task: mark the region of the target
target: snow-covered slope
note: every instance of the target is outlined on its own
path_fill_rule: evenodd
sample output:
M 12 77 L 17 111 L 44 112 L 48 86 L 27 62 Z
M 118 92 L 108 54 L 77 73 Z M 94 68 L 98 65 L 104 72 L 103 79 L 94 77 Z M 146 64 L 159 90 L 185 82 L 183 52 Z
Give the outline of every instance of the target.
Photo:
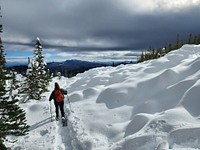
M 31 125 L 30 134 L 24 137 L 20 137 L 16 143 L 10 146 L 13 148 L 29 149 L 58 150 L 70 149 L 79 150 L 165 150 L 169 149 L 178 150 L 193 150 L 200 149 L 200 78 L 200 45 L 184 45 L 181 49 L 171 52 L 160 59 L 148 61 L 143 63 L 131 65 L 121 65 L 117 67 L 105 67 L 93 69 L 69 79 L 63 77 L 60 81 L 55 77 L 49 87 L 52 91 L 55 80 L 60 83 L 61 87 L 68 90 L 68 94 L 72 107 L 72 112 L 70 112 L 67 97 L 65 99 L 66 109 L 69 119 L 69 127 L 63 127 L 57 122 L 51 122 L 50 115 L 48 97 L 50 93 L 45 94 L 46 98 L 39 102 L 32 101 L 26 104 L 21 105 L 27 112 L 28 123 Z M 53 102 L 52 102 L 52 108 L 54 112 Z

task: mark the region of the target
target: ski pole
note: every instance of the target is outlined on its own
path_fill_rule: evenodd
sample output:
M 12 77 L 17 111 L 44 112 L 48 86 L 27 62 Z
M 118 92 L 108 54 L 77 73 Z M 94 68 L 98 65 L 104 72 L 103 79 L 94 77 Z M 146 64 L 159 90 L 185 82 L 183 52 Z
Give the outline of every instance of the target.
M 67 93 L 67 97 L 69 105 L 71 112 L 73 112 L 71 106 L 71 104 Z
M 51 123 L 53 121 L 52 116 L 52 110 L 51 105 L 51 101 L 49 101 L 50 103 L 50 109 L 51 119 Z

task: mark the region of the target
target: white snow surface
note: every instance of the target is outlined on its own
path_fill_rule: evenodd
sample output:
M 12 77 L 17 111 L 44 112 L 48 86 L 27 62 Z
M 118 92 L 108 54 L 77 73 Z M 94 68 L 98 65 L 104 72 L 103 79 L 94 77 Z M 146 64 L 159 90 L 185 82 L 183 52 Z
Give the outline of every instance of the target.
M 32 100 L 27 103 L 19 105 L 26 111 L 28 123 L 30 126 L 30 131 L 28 135 L 20 137 L 9 137 L 10 141 L 18 140 L 14 143 L 6 142 L 6 145 L 15 150 L 110 150 L 167 150 L 171 149 L 176 150 L 200 150 L 200 45 L 184 45 L 183 47 L 175 51 L 169 53 L 163 57 L 156 60 L 151 60 L 138 64 L 122 65 L 115 67 L 103 67 L 93 69 L 69 79 L 63 77 L 59 80 L 58 78 L 54 78 L 49 87 L 50 92 L 44 93 L 44 98 L 40 101 Z M 58 82 L 63 89 L 67 89 L 72 111 L 69 108 L 67 96 L 65 94 L 65 111 L 68 117 L 68 127 L 62 127 L 61 122 L 51 121 L 49 96 L 54 87 L 54 82 Z M 52 100 L 51 105 L 53 116 L 55 119 L 55 111 L 53 102 Z

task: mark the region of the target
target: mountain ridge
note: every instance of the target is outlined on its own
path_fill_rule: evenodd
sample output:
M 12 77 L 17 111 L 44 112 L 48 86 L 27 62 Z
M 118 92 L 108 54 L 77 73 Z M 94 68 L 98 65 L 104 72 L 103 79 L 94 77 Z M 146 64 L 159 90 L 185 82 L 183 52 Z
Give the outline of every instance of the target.
M 54 73 L 53 74 L 53 76 L 56 76 L 58 72 L 60 72 L 62 76 L 68 77 L 72 77 L 79 73 L 82 73 L 90 69 L 96 68 L 99 67 L 113 66 L 117 66 L 121 64 L 128 64 L 133 63 L 129 61 L 121 62 L 102 62 L 92 61 L 94 62 L 88 61 L 86 61 L 74 59 L 69 59 L 71 60 L 67 60 L 58 62 L 48 62 L 46 68 L 47 71 L 48 69 L 50 74 Z M 15 64 L 17 65 L 9 66 L 7 64 L 7 68 L 14 70 L 19 73 L 23 75 L 26 75 L 26 70 L 28 69 L 28 65 L 26 64 Z
M 80 73 L 93 68 L 107 66 L 109 66 L 113 63 L 105 62 L 95 62 L 85 61 L 73 59 L 69 60 L 68 60 L 57 62 L 48 62 L 46 68 L 46 70 L 49 70 L 49 72 L 54 74 L 55 77 L 58 72 L 61 72 L 62 75 L 65 76 L 69 77 L 74 76 L 78 73 Z M 16 63 L 18 64 L 13 65 L 15 64 L 11 65 L 12 64 L 7 65 L 7 68 L 14 70 L 19 73 L 23 75 L 26 75 L 26 71 L 28 68 L 28 64 L 20 64 Z

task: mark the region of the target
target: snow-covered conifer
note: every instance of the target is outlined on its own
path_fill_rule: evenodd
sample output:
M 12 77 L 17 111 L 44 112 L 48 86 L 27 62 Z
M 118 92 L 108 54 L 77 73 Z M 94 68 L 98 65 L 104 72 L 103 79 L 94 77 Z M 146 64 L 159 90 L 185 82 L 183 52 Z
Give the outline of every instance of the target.
M 6 109 L 6 102 L 8 98 L 8 96 L 6 96 L 6 92 L 7 92 L 5 87 L 6 85 L 6 76 L 5 63 L 6 63 L 3 47 L 2 41 L 0 36 L 0 146 L 2 149 L 6 149 L 5 145 L 3 143 L 3 139 L 5 138 L 6 134 L 4 130 L 3 129 L 3 128 L 5 124 L 3 117 L 4 117 L 4 114 L 3 114 Z M 0 31 L 1 33 L 2 31 L 2 27 Z
M 3 46 L 1 39 L 1 36 L 0 38 L 0 149 L 3 150 L 5 149 L 6 150 L 4 143 L 3 143 L 7 135 L 14 135 L 18 136 L 26 134 L 26 133 L 28 130 L 28 126 L 26 125 L 25 114 L 25 113 L 18 105 L 17 92 L 14 96 L 13 93 L 14 92 L 10 92 L 11 98 L 9 98 L 9 91 L 7 85 L 8 81 L 12 78 L 8 71 L 7 71 L 5 67 L 6 61 Z M 0 25 L 0 32 L 2 32 L 2 25 Z M 13 85 L 10 91 L 14 90 L 13 89 L 14 87 Z M 13 83 L 15 82 L 14 78 L 12 79 Z
M 27 74 L 27 80 L 26 78 L 24 85 L 23 83 L 23 88 L 20 92 L 26 94 L 26 97 L 24 101 L 31 99 L 41 100 L 42 93 L 46 92 L 50 80 L 50 76 L 47 75 L 49 74 L 45 71 L 46 65 L 45 61 L 43 60 L 44 56 L 42 54 L 42 46 L 39 38 L 37 38 L 35 46 L 34 55 L 35 55 L 33 59 L 30 59 L 29 57 L 29 62 L 27 71 L 26 76 Z
M 6 76 L 5 63 L 6 63 L 4 51 L 2 41 L 0 36 L 0 147 L 2 147 L 2 149 L 6 149 L 5 145 L 3 143 L 3 139 L 4 139 L 6 135 L 5 131 L 3 131 L 3 126 L 4 128 L 5 123 L 3 119 L 4 115 L 3 112 L 7 109 L 5 108 L 6 104 L 6 100 L 9 98 L 6 96 L 6 87 L 5 89 L 6 81 Z M 0 25 L 0 32 L 4 31 L 2 29 L 2 25 Z
M 9 88 L 8 86 L 10 92 L 9 99 L 8 98 L 6 102 L 7 104 L 6 109 L 4 112 L 4 118 L 6 130 L 8 130 L 9 134 L 20 136 L 18 135 L 25 135 L 27 132 L 29 127 L 26 123 L 26 120 L 25 111 L 20 108 L 18 104 L 20 98 L 18 92 L 19 87 L 19 83 L 16 78 L 16 76 L 14 72 L 11 72 L 10 75 L 10 84 L 7 84 L 11 86 Z
M 42 94 L 42 93 L 47 91 L 47 86 L 49 81 L 48 78 L 47 72 L 45 70 L 46 66 L 46 62 L 44 60 L 44 56 L 42 54 L 42 46 L 39 38 L 37 38 L 35 46 L 34 55 L 35 53 L 35 67 L 36 69 L 38 82 L 40 94 Z

